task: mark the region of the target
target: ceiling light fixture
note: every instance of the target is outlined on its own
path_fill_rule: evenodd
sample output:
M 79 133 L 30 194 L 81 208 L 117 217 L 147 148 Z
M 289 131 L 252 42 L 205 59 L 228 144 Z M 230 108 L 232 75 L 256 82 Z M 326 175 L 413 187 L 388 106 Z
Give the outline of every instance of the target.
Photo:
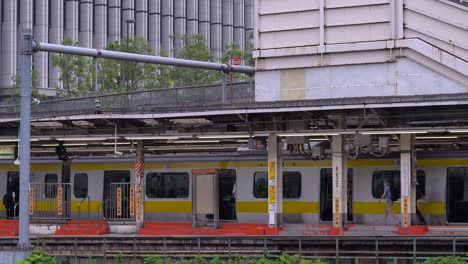
M 368 135 L 393 134 L 424 134 L 428 133 L 428 131 L 418 130 L 401 130 L 387 131 L 384 130 L 380 131 L 360 131 L 359 133 L 364 135 Z
M 417 139 L 456 139 L 459 137 L 457 136 L 423 136 L 419 137 L 414 137 Z
M 239 135 L 233 134 L 226 134 L 210 135 L 204 134 L 206 135 L 197 135 L 197 138 L 202 139 L 217 139 L 234 138 L 249 138 L 252 136 L 245 134 L 237 134 Z
M 468 129 L 449 129 L 448 132 L 453 133 L 468 133 Z
M 125 139 L 130 140 L 173 140 L 181 138 L 178 136 L 161 135 L 157 135 L 151 136 L 152 135 L 144 136 L 146 135 L 143 135 L 139 136 L 126 136 Z
M 106 140 L 109 138 L 107 137 L 88 137 L 84 136 L 82 137 L 68 137 L 56 138 L 57 141 L 95 141 Z
M 177 141 L 169 142 L 168 143 L 180 144 L 184 144 L 199 143 L 219 143 L 222 141 L 218 140 L 175 140 Z
M 305 133 L 297 132 L 294 132 L 290 133 L 278 133 L 277 136 L 282 137 L 291 137 L 310 136 L 336 136 L 341 135 L 337 132 L 308 132 L 310 133 L 304 132 Z

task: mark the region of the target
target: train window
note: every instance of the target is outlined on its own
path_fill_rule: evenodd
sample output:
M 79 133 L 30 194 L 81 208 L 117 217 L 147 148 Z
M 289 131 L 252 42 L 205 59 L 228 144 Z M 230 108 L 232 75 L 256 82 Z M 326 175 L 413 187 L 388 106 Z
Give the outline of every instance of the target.
M 45 190 L 44 188 L 46 198 L 56 198 L 56 197 L 58 178 L 57 174 L 47 174 L 46 173 L 44 182 L 45 184 Z
M 374 171 L 372 179 L 372 194 L 373 198 L 378 199 L 382 196 L 383 190 L 383 179 L 389 179 L 390 183 L 398 192 L 398 197 L 400 197 L 401 184 L 400 179 L 400 170 L 393 170 L 391 171 Z M 420 196 L 425 196 L 425 175 L 424 171 L 418 170 L 417 173 L 417 181 L 420 188 L 420 192 L 418 192 L 417 199 L 421 198 Z
M 8 171 L 7 176 L 7 192 L 11 194 L 12 194 L 14 191 L 17 198 L 19 194 L 19 177 L 20 179 L 19 171 Z
M 189 194 L 189 173 L 148 173 L 146 183 L 146 194 L 148 198 L 187 198 Z
M 283 198 L 300 198 L 301 194 L 301 176 L 300 172 L 288 171 L 283 173 Z M 253 193 L 255 198 L 267 198 L 268 194 L 268 174 L 265 170 L 261 172 L 256 172 L 254 175 L 254 186 Z
M 88 175 L 84 173 L 76 173 L 74 177 L 74 181 L 73 192 L 75 197 L 78 198 L 85 198 L 88 193 Z

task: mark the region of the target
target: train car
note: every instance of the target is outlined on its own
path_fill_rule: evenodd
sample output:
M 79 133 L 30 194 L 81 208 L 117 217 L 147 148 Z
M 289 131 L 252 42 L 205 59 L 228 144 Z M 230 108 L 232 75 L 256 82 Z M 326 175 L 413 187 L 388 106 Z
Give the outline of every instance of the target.
M 147 158 L 145 164 L 144 187 L 144 221 L 192 222 L 192 169 L 216 168 L 219 178 L 218 182 L 219 212 L 220 220 L 242 223 L 267 223 L 267 162 L 265 157 L 231 155 L 221 156 L 186 155 L 163 158 Z M 81 158 L 73 161 L 71 165 L 63 166 L 55 161 L 33 161 L 31 173 L 31 185 L 34 201 L 32 220 L 43 220 L 60 218 L 67 219 L 95 220 L 103 217 L 110 222 L 130 221 L 135 218 L 134 198 L 136 178 L 134 171 L 134 161 L 122 158 Z M 417 164 L 417 178 L 421 193 L 418 198 L 418 206 L 428 224 L 435 225 L 468 223 L 468 159 L 418 159 Z M 332 173 L 330 160 L 312 160 L 287 158 L 283 164 L 283 223 L 318 224 L 331 224 L 332 216 Z M 398 159 L 360 159 L 348 161 L 348 222 L 359 224 L 378 224 L 384 222 L 383 218 L 385 203 L 378 201 L 383 191 L 383 179 L 389 179 L 398 191 L 400 187 L 400 168 Z M 19 166 L 0 164 L 0 195 L 15 193 L 15 201 L 19 200 Z M 0 204 L 0 213 L 4 218 L 13 216 L 4 204 Z M 400 205 L 398 200 L 393 207 L 394 213 L 399 213 Z M 117 204 L 116 199 L 122 202 Z

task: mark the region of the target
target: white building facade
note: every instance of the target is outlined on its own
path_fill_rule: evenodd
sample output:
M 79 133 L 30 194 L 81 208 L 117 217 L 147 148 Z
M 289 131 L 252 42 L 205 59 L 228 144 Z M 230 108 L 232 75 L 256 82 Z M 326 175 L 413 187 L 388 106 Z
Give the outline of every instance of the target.
M 254 34 L 256 65 L 256 101 L 306 100 L 355 97 L 382 96 L 403 96 L 462 93 L 468 92 L 468 3 L 460 1 L 437 0 L 309 0 L 256 0 L 254 13 L 257 26 Z
M 253 0 L 0 0 L 0 22 L 1 26 L 0 43 L 0 97 L 8 95 L 12 80 L 16 74 L 18 66 L 18 36 L 23 29 L 31 28 L 35 39 L 40 42 L 47 42 L 60 44 L 65 38 L 70 37 L 82 47 L 102 48 L 112 41 L 119 41 L 127 37 L 140 36 L 147 40 L 156 55 L 163 51 L 173 56 L 175 50 L 182 48 L 182 43 L 176 43 L 169 37 L 176 34 L 183 35 L 203 34 L 206 38 L 208 47 L 215 57 L 220 57 L 225 49 L 225 45 L 233 42 L 238 43 L 243 50 L 251 38 L 253 30 Z M 42 52 L 34 54 L 34 68 L 38 74 L 43 93 L 53 95 L 58 82 L 59 75 L 57 69 L 51 66 L 51 55 Z

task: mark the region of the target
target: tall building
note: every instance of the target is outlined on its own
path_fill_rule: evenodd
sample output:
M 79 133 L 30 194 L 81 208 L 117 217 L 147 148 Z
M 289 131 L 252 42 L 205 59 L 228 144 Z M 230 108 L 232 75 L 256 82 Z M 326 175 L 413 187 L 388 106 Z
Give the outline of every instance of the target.
M 80 47 L 104 48 L 107 43 L 129 37 L 140 36 L 149 42 L 155 54 L 159 54 L 162 49 L 172 57 L 174 52 L 182 47 L 183 43 L 172 39 L 171 35 L 187 35 L 200 34 L 204 35 L 207 41 L 207 45 L 215 57 L 221 57 L 225 44 L 235 42 L 243 48 L 250 41 L 253 30 L 253 0 L 0 0 L 0 21 L 1 26 L 0 43 L 0 97 L 8 95 L 12 80 L 17 71 L 18 65 L 18 36 L 23 29 L 31 28 L 35 39 L 40 42 L 56 43 L 61 44 L 64 38 L 70 37 L 79 43 Z M 58 70 L 51 65 L 51 54 L 41 52 L 34 54 L 34 68 L 38 74 L 43 94 L 53 94 L 57 85 L 59 76 Z

